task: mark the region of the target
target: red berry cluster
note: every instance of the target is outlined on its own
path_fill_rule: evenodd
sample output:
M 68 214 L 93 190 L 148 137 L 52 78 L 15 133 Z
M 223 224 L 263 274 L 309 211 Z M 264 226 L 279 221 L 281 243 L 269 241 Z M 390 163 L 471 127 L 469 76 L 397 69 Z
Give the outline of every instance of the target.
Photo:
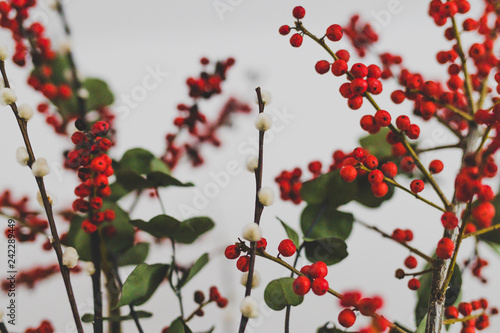
M 417 259 L 414 256 L 410 255 L 405 259 L 404 264 L 405 266 L 410 269 L 414 269 L 417 267 L 418 263 Z M 419 280 L 415 278 L 411 278 L 408 282 L 408 288 L 411 290 L 418 290 L 420 287 L 420 282 Z M 411 274 L 406 274 L 404 270 L 402 269 L 398 269 L 395 274 L 396 278 L 400 279 L 404 279 L 407 275 L 413 275 Z M 406 241 L 406 236 L 405 239 Z
M 395 241 L 400 243 L 404 243 L 409 242 L 413 240 L 414 236 L 412 231 L 408 229 L 404 230 L 398 228 L 394 230 L 391 236 L 391 238 Z
M 344 31 L 350 40 L 357 51 L 360 57 L 364 57 L 368 48 L 376 42 L 378 41 L 378 36 L 370 24 L 361 22 L 359 15 L 355 15 L 350 18 L 349 24 L 344 27 Z
M 302 171 L 300 168 L 296 168 L 291 171 L 283 171 L 275 178 L 275 182 L 279 184 L 280 191 L 280 195 L 281 199 L 285 201 L 289 200 L 298 205 L 302 200 L 300 194 L 300 190 L 302 186 L 301 175 L 302 177 Z
M 37 65 L 45 61 L 52 61 L 56 56 L 55 52 L 51 49 L 51 41 L 45 35 L 45 27 L 39 22 L 32 22 L 29 17 L 29 9 L 35 6 L 37 2 L 36 0 L 10 0 L 10 1 L 0 1 L 0 26 L 11 31 L 13 38 L 16 42 L 15 51 L 13 55 L 13 62 L 20 66 L 26 65 L 26 57 L 29 49 L 33 58 L 33 62 Z
M 110 140 L 105 137 L 109 130 L 109 125 L 103 121 L 99 121 L 92 125 L 91 130 L 79 131 L 74 133 L 71 138 L 76 148 L 67 154 L 66 164 L 68 167 L 78 171 L 78 176 L 81 182 L 75 189 L 75 193 L 79 198 L 74 201 L 72 206 L 74 211 L 88 214 L 89 218 L 82 221 L 82 227 L 87 233 L 94 233 L 103 222 L 110 222 L 114 220 L 115 216 L 115 212 L 110 209 L 102 211 L 103 203 L 103 199 L 107 197 L 111 194 L 108 178 L 114 174 L 111 158 L 106 153 L 111 145 Z M 114 236 L 113 226 L 107 226 L 105 234 L 108 236 Z
M 176 109 L 182 114 L 174 119 L 174 124 L 177 128 L 177 132 L 167 134 L 166 139 L 167 147 L 163 159 L 168 166 L 172 169 L 176 166 L 182 156 L 187 155 L 194 167 L 203 164 L 204 160 L 200 153 L 200 145 L 203 143 L 210 143 L 216 147 L 220 146 L 221 142 L 217 136 L 217 131 L 222 127 L 230 124 L 232 115 L 238 113 L 248 113 L 252 110 L 249 105 L 231 97 L 222 108 L 214 122 L 208 122 L 207 117 L 199 110 L 199 100 L 203 98 L 207 100 L 214 96 L 222 93 L 221 83 L 225 81 L 228 69 L 234 64 L 235 60 L 231 57 L 223 61 L 216 62 L 213 72 L 210 73 L 204 70 L 199 77 L 192 77 L 188 78 L 187 83 L 189 90 L 189 96 L 194 99 L 192 105 L 179 104 Z M 193 140 L 192 142 L 180 144 L 176 142 L 180 133 L 184 129 L 188 130 L 190 136 Z M 205 66 L 211 62 L 206 58 L 202 58 L 201 63 Z
M 300 295 L 305 295 L 312 289 L 314 294 L 318 295 L 322 295 L 326 294 L 329 288 L 328 282 L 325 278 L 328 273 L 328 269 L 326 263 L 319 261 L 309 265 L 303 266 L 300 271 L 303 275 L 296 278 L 293 283 L 292 287 L 295 294 Z
M 18 200 L 13 200 L 10 190 L 6 190 L 0 194 L 0 212 L 4 211 L 5 215 L 14 217 L 22 225 L 16 225 L 14 228 L 14 235 L 17 241 L 22 242 L 30 242 L 35 240 L 38 233 L 43 232 L 48 228 L 48 223 L 46 219 L 40 217 L 39 213 L 29 208 L 28 205 L 29 200 L 27 196 L 25 196 Z M 10 234 L 10 228 L 5 230 L 6 236 Z
M 473 276 L 477 278 L 483 283 L 487 283 L 487 279 L 482 275 L 482 269 L 486 266 L 488 265 L 488 261 L 478 256 L 477 255 L 472 263 L 472 269 L 471 269 Z M 465 268 L 471 264 L 471 260 L 466 260 L 464 264 Z
M 358 291 L 350 291 L 344 293 L 340 301 L 340 305 L 345 308 L 339 313 L 338 320 L 341 325 L 346 328 L 353 326 L 356 320 L 356 316 L 355 311 L 359 311 L 360 314 L 364 316 L 372 317 L 372 322 L 370 327 L 362 329 L 358 332 L 384 332 L 389 326 L 389 322 L 384 317 L 378 316 L 374 316 L 377 311 L 383 306 L 383 300 L 377 296 L 371 298 L 367 297 L 363 298 L 361 293 Z
M 24 333 L 51 333 L 55 332 L 55 331 L 51 323 L 47 320 L 43 320 L 38 328 L 29 328 L 24 331 Z
M 475 317 L 462 322 L 462 328 L 461 332 L 466 333 L 473 333 L 477 330 L 483 330 L 489 326 L 489 316 L 498 314 L 498 309 L 489 307 L 489 302 L 485 298 L 481 298 L 481 299 L 470 302 L 463 302 L 459 303 L 458 308 L 454 306 L 450 306 L 446 307 L 445 312 L 445 318 L 450 319 L 457 319 L 461 314 L 464 318 L 466 317 L 473 316 L 474 312 L 479 312 L 478 316 L 474 316 Z M 487 311 L 489 308 L 489 314 Z
M 236 244 L 234 245 L 230 245 L 226 248 L 224 253 L 226 258 L 231 260 L 238 259 L 236 263 L 237 269 L 243 272 L 247 272 L 249 269 L 250 260 L 250 256 L 246 255 L 240 256 L 242 251 L 241 252 L 240 245 L 242 244 Z M 267 244 L 267 240 L 263 237 L 258 241 L 256 243 L 256 251 L 265 251 Z

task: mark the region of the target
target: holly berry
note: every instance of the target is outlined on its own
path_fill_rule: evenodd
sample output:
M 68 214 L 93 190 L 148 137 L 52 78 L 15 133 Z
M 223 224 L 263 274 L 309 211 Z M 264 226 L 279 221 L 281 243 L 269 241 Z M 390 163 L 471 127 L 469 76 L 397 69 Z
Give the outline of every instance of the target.
M 386 162 L 388 163 L 383 164 L 381 168 L 381 170 L 387 178 L 394 178 L 397 174 L 397 166 L 395 163 L 391 162 Z
M 328 72 L 330 69 L 330 64 L 328 61 L 324 60 L 321 60 L 316 63 L 315 68 L 316 72 L 320 74 L 324 74 Z
M 472 312 L 473 309 L 471 304 L 470 303 L 462 302 L 458 304 L 458 310 L 464 317 L 469 316 Z
M 325 294 L 328 290 L 329 288 L 329 284 L 327 280 L 323 278 L 317 278 L 313 280 L 312 287 L 313 293 L 320 296 Z
M 400 243 L 405 241 L 406 239 L 406 234 L 404 230 L 398 228 L 394 230 L 391 236 L 392 239 Z
M 404 101 L 405 97 L 405 93 L 404 92 L 400 90 L 397 90 L 391 93 L 391 100 L 396 104 L 400 104 Z
M 336 76 L 341 76 L 345 74 L 347 72 L 348 68 L 347 62 L 341 59 L 338 59 L 332 64 L 331 69 L 332 73 Z
M 404 115 L 400 115 L 396 120 L 396 125 L 399 130 L 404 131 L 408 129 L 411 124 L 410 119 L 406 116 Z
M 496 209 L 495 211 L 495 206 L 489 202 L 483 202 L 474 207 L 472 211 L 472 215 L 476 222 L 479 227 L 484 228 L 490 226 L 495 215 Z
M 356 320 L 356 316 L 353 310 L 349 309 L 343 309 L 339 314 L 338 318 L 339 324 L 346 328 L 348 328 L 352 326 L 355 322 Z
M 361 314 L 365 316 L 372 316 L 378 308 L 376 300 L 372 298 L 362 298 L 358 303 L 358 308 Z
M 350 165 L 345 165 L 340 171 L 340 175 L 343 180 L 348 183 L 354 181 L 356 178 L 358 173 L 355 167 L 354 167 Z
M 361 63 L 356 63 L 352 65 L 351 70 L 351 74 L 356 78 L 363 78 L 367 76 L 368 74 L 368 67 Z
M 442 259 L 448 259 L 452 256 L 455 246 L 452 240 L 448 238 L 444 237 L 438 243 L 436 251 L 437 256 Z
M 300 47 L 302 44 L 303 40 L 303 36 L 297 33 L 296 33 L 292 35 L 290 39 L 290 44 L 294 47 Z
M 362 106 L 363 102 L 363 98 L 359 94 L 348 99 L 348 107 L 354 110 L 360 109 L 359 108 Z
M 377 169 L 372 171 L 368 174 L 368 181 L 372 184 L 378 184 L 383 182 L 384 178 L 383 172 Z
M 335 42 L 341 40 L 341 39 L 343 36 L 343 30 L 341 26 L 337 24 L 332 24 L 334 25 L 329 26 L 326 31 L 326 37 L 330 40 Z
M 458 318 L 459 315 L 458 310 L 455 306 L 449 306 L 445 308 L 445 318 L 448 319 L 453 319 Z
M 279 254 L 285 257 L 289 257 L 296 253 L 296 247 L 293 242 L 289 239 L 286 239 L 281 241 L 278 247 Z
M 289 34 L 291 30 L 289 26 L 288 25 L 284 25 L 279 28 L 279 33 L 284 36 L 288 35 Z
M 240 256 L 236 264 L 238 270 L 239 270 L 242 272 L 246 272 L 249 270 L 250 256 L 246 255 L 246 256 Z
M 412 269 L 416 268 L 418 263 L 416 258 L 415 257 L 410 255 L 405 259 L 404 264 L 407 268 Z
M 327 273 L 328 273 L 328 269 L 325 263 L 321 261 L 319 261 L 317 262 L 312 264 L 309 270 L 309 276 L 314 279 L 318 278 L 322 278 L 326 277 Z
M 443 170 L 444 166 L 442 161 L 440 160 L 434 160 L 430 163 L 429 168 L 430 173 L 434 174 L 438 174 L 439 173 Z
M 378 197 L 382 197 L 386 195 L 388 191 L 388 185 L 384 182 L 383 182 L 376 184 L 372 184 L 371 189 L 374 196 Z
M 420 287 L 420 281 L 418 279 L 414 278 L 413 278 L 408 281 L 408 286 L 410 290 L 418 290 Z
M 391 124 L 391 119 L 390 113 L 384 110 L 378 110 L 375 115 L 374 117 L 377 124 L 382 127 L 385 127 Z
M 305 14 L 305 9 L 301 6 L 297 6 L 293 9 L 292 13 L 293 17 L 299 20 L 303 18 L 304 18 Z
M 455 229 L 458 225 L 459 221 L 455 214 L 451 212 L 446 212 L 442 215 L 441 219 L 442 225 L 443 223 L 444 228 L 449 229 Z
M 308 293 L 311 287 L 311 284 L 310 279 L 304 276 L 298 276 L 294 281 L 292 285 L 293 290 L 297 295 L 302 296 Z
M 422 191 L 424 191 L 423 190 L 425 186 L 424 182 L 421 180 L 413 180 L 410 185 L 410 189 L 412 192 L 416 194 Z
M 225 250 L 225 255 L 227 259 L 236 259 L 240 256 L 241 252 L 237 245 L 229 245 Z

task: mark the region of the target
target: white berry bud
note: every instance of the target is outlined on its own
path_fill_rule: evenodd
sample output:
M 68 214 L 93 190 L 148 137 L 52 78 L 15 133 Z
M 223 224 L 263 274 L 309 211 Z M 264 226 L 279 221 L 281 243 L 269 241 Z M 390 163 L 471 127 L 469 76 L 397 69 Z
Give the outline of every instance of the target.
M 50 169 L 47 162 L 45 158 L 38 158 L 32 165 L 32 172 L 35 177 L 43 177 L 50 173 Z
M 259 312 L 257 303 L 251 296 L 247 296 L 243 301 L 241 304 L 240 308 L 241 312 L 245 317 L 250 318 L 254 318 L 258 317 Z
M 258 195 L 259 202 L 264 206 L 269 206 L 273 203 L 274 199 L 274 194 L 273 190 L 269 187 L 264 187 L 259 190 Z
M 3 61 L 9 56 L 9 54 L 8 49 L 6 45 L 2 43 L 0 43 L 0 60 Z
M 46 192 L 47 198 L 48 198 L 48 202 L 53 206 L 57 201 L 55 196 L 51 193 L 50 192 Z M 42 196 L 40 192 L 41 191 L 37 191 L 37 196 L 36 198 L 39 204 L 43 209 L 44 207 L 44 205 Z
M 271 96 L 270 92 L 265 90 L 261 90 L 261 94 L 262 102 L 266 105 L 270 104 L 272 99 Z M 259 103 L 257 95 L 255 98 L 255 102 L 258 104 Z
M 64 252 L 63 255 L 62 261 L 63 265 L 68 267 L 69 268 L 74 268 L 78 263 L 78 259 L 79 257 L 77 252 L 75 248 L 71 247 L 67 247 Z
M 245 226 L 243 230 L 243 238 L 251 242 L 255 242 L 260 240 L 262 238 L 261 233 L 261 231 L 259 225 L 255 223 L 250 223 Z
M 265 113 L 260 113 L 257 117 L 255 123 L 255 127 L 260 131 L 266 131 L 270 129 L 272 125 L 272 120 L 271 116 Z
M 29 155 L 27 149 L 24 147 L 18 147 L 16 151 L 16 158 L 18 163 L 24 166 L 28 164 L 29 160 Z
M 89 97 L 89 93 L 87 89 L 83 88 L 79 89 L 77 93 L 79 97 L 83 99 L 87 99 Z
M 89 262 L 85 263 L 84 269 L 87 274 L 92 275 L 95 273 L 95 266 L 93 262 Z
M 253 172 L 258 168 L 258 164 L 259 160 L 257 156 L 253 155 L 250 155 L 246 160 L 246 167 L 248 171 Z
M 256 271 L 254 271 L 252 282 L 252 288 L 255 288 L 259 286 L 260 284 L 260 274 Z M 248 272 L 244 272 L 241 278 L 241 284 L 244 286 L 246 286 L 248 278 Z
M 17 97 L 13 90 L 9 88 L 3 88 L 0 92 L 0 101 L 2 105 L 9 105 L 14 103 L 17 101 Z
M 31 119 L 33 115 L 33 109 L 27 104 L 23 104 L 18 107 L 18 111 L 19 117 L 26 120 L 27 121 Z

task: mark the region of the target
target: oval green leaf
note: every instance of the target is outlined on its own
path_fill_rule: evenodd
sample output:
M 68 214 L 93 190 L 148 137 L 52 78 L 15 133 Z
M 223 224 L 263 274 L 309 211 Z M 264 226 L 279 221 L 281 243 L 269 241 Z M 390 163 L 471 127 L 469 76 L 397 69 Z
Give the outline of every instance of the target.
M 346 243 L 342 240 L 338 238 L 327 238 L 312 240 L 307 239 L 304 244 L 307 259 L 312 262 L 323 261 L 327 265 L 333 265 L 343 260 L 348 256 L 347 247 Z
M 264 292 L 264 299 L 267 305 L 272 309 L 276 311 L 283 310 L 287 305 L 296 306 L 302 303 L 304 297 L 298 295 L 294 293 L 292 286 L 294 279 L 289 277 L 285 278 L 282 278 L 271 281 L 267 286 Z

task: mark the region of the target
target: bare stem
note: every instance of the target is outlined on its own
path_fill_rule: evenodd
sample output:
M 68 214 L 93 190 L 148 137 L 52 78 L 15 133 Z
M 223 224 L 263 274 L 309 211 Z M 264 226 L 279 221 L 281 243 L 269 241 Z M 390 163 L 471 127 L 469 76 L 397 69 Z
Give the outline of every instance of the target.
M 70 279 L 70 272 L 68 268 L 62 264 L 62 258 L 63 254 L 60 240 L 57 229 L 51 204 L 47 195 L 44 182 L 42 177 L 35 177 L 36 182 L 42 198 L 43 204 L 47 217 L 52 237 L 53 238 L 52 245 L 57 257 L 59 266 L 71 308 L 76 327 L 79 333 L 83 333 L 83 329 Z M 15 116 L 23 138 L 29 157 L 28 165 L 31 169 L 31 166 L 35 160 L 35 157 L 29 137 L 27 129 L 27 122 L 19 116 L 16 103 L 10 105 Z M 4 61 L 0 61 L 0 69 L 4 82 L 5 87 L 10 88 L 10 86 L 5 69 L 5 65 Z

